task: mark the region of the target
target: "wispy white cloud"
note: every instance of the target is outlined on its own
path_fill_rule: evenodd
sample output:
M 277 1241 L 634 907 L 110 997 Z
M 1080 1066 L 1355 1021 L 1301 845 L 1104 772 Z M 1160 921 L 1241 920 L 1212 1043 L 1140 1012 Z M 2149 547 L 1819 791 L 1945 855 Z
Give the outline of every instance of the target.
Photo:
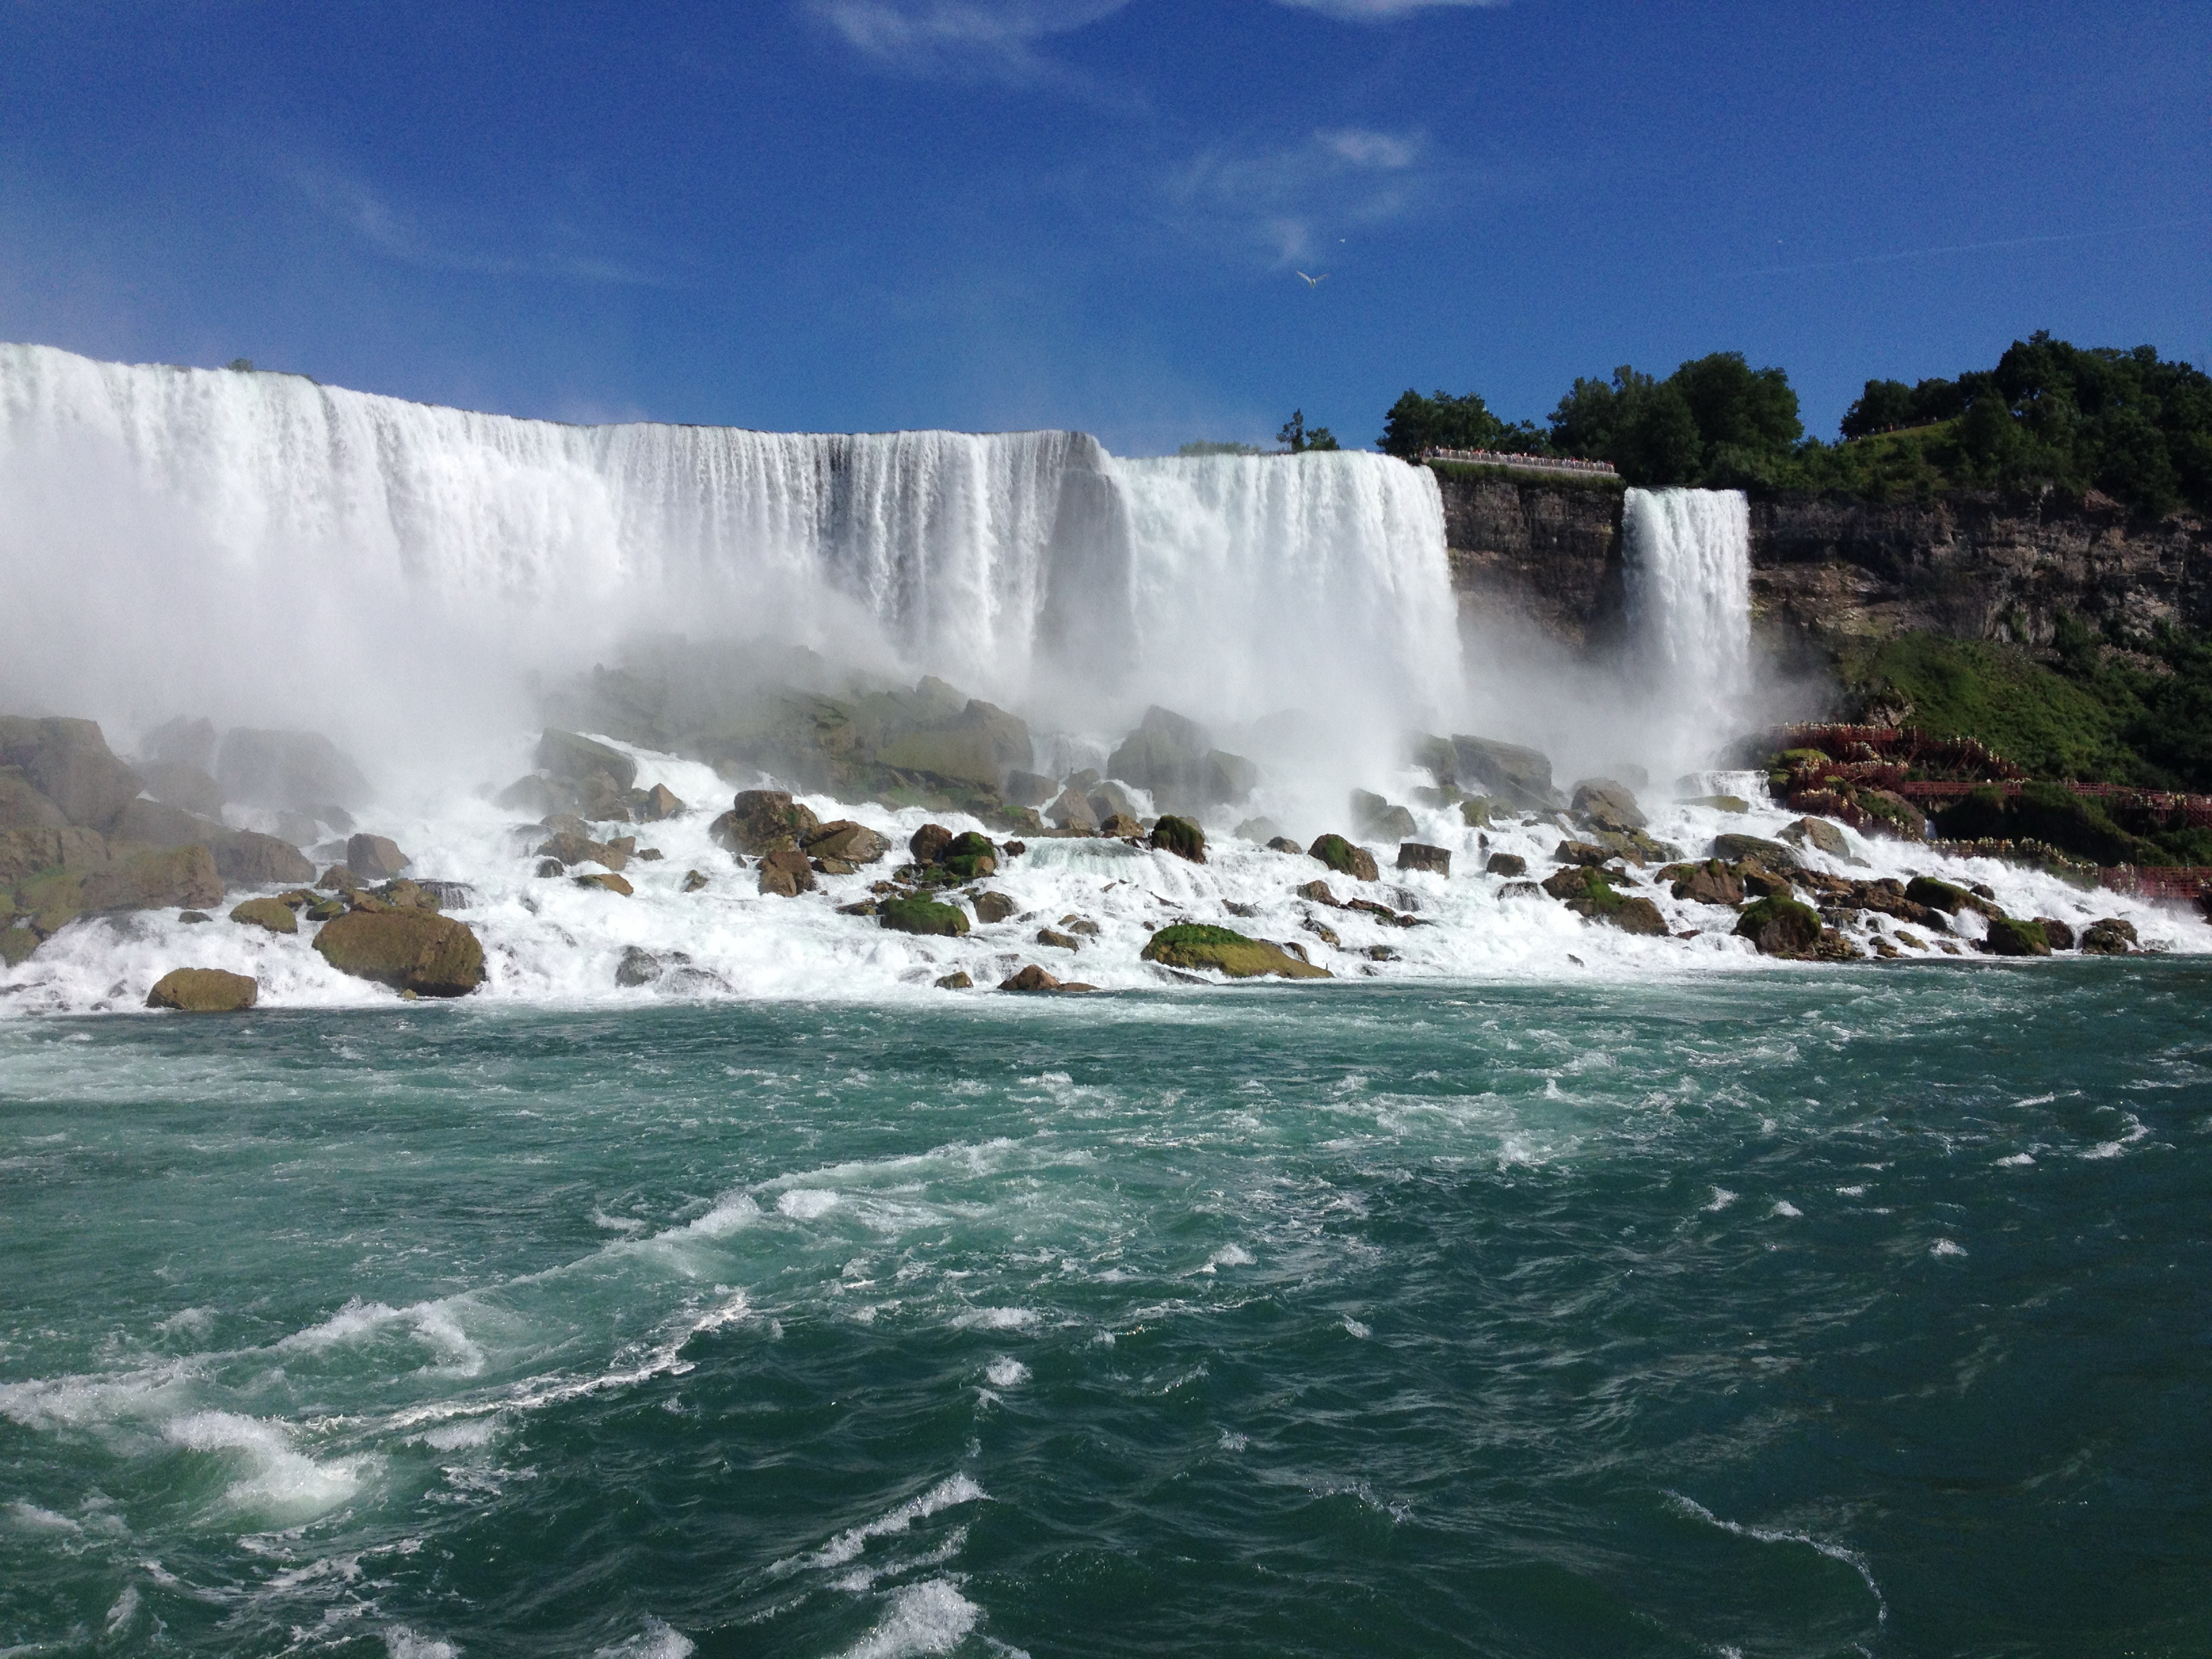
M 1038 49 L 1046 38 L 1083 29 L 1125 9 L 1131 0 L 804 0 L 805 7 L 864 56 L 885 68 L 921 76 L 949 72 L 1026 82 L 1060 78 L 1060 70 Z M 1352 22 L 1388 23 L 1432 8 L 1494 7 L 1507 0 L 1274 0 L 1279 4 Z
M 1426 142 L 1419 134 L 1349 127 L 1316 130 L 1293 144 L 1254 146 L 1222 145 L 1206 149 L 1170 173 L 1165 188 L 1172 216 L 1191 229 L 1228 234 L 1283 267 L 1313 258 L 1337 232 L 1369 228 L 1406 216 L 1427 203 L 1435 181 L 1425 162 Z
M 483 276 L 523 276 L 545 277 L 595 286 L 665 288 L 678 285 L 659 275 L 591 251 L 568 252 L 556 249 L 522 255 L 488 252 L 429 234 L 382 193 L 356 178 L 324 169 L 304 167 L 294 172 L 295 183 L 309 203 L 380 254 L 418 269 Z M 574 241 L 573 235 L 554 234 L 547 240 Z

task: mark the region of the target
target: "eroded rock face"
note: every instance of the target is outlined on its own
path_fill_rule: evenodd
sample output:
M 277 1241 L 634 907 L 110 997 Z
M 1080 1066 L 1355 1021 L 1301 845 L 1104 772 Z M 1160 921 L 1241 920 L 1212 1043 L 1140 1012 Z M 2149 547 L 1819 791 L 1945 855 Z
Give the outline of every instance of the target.
M 23 779 L 73 825 L 107 831 L 141 791 L 141 780 L 111 751 L 97 722 L 80 719 L 0 717 L 0 765 L 18 769 Z
M 1243 801 L 1257 782 L 1257 768 L 1248 758 L 1215 749 L 1206 729 L 1194 721 L 1155 704 L 1107 762 L 1109 774 L 1150 793 L 1166 808 L 1191 810 Z
M 419 909 L 357 909 L 322 926 L 314 940 L 314 949 L 337 971 L 426 997 L 457 997 L 477 989 L 485 976 L 482 945 L 465 923 Z
M 361 832 L 349 837 L 347 843 L 347 866 L 354 874 L 372 880 L 387 879 L 397 876 L 411 863 L 390 838 Z
M 317 875 L 313 866 L 295 846 L 278 837 L 249 830 L 229 831 L 226 838 L 210 842 L 218 872 L 228 881 L 244 886 L 270 885 L 312 882 Z
M 210 969 L 177 969 L 163 975 L 151 989 L 146 1001 L 147 1007 L 190 1012 L 239 1012 L 253 1007 L 258 1000 L 258 982 L 252 977 Z
M 82 908 L 87 914 L 150 908 L 212 908 L 220 903 L 226 891 L 209 848 L 198 844 L 133 853 L 88 873 L 83 879 Z
M 16 829 L 58 829 L 69 823 L 66 816 L 54 804 L 21 775 L 0 773 L 0 830 Z
M 141 761 L 134 767 L 143 785 L 145 793 L 158 802 L 210 818 L 219 818 L 224 801 L 222 789 L 211 775 L 198 767 L 167 761 Z
M 1571 810 L 1589 820 L 1595 827 L 1620 834 L 1644 830 L 1649 821 L 1639 807 L 1635 793 L 1626 785 L 1610 778 L 1585 779 L 1575 784 L 1571 799 Z

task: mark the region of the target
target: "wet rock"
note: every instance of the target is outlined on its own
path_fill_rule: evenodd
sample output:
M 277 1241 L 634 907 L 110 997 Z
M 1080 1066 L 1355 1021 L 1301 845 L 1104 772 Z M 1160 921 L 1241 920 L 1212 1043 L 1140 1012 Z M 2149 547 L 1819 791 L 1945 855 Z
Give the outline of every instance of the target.
M 1106 820 L 1117 816 L 1134 819 L 1139 817 L 1133 799 L 1120 783 L 1110 779 L 1094 785 L 1089 793 L 1087 802 L 1094 817 L 1103 827 Z
M 1332 908 L 1343 908 L 1340 902 L 1325 881 L 1316 879 L 1303 884 L 1294 890 L 1297 896 Z
M 1454 776 L 1438 782 L 1451 782 L 1471 790 L 1479 785 L 1486 796 L 1500 800 L 1513 810 L 1542 811 L 1565 804 L 1553 784 L 1550 759 L 1538 750 L 1473 736 L 1455 735 L 1449 740 L 1454 757 Z
M 483 982 L 484 957 L 480 942 L 464 923 L 428 911 L 411 909 L 356 910 L 321 927 L 314 940 L 314 949 L 337 971 L 425 997 L 456 997 L 475 990 Z
M 214 919 L 209 913 L 198 910 L 188 909 L 179 912 L 178 921 L 182 925 L 196 925 L 211 923 Z M 343 913 L 342 905 L 337 913 Z
M 218 872 L 228 881 L 245 887 L 309 882 L 316 876 L 313 865 L 292 844 L 281 838 L 250 830 L 236 830 L 210 844 Z
M 1300 926 L 1303 930 L 1310 933 L 1332 947 L 1340 947 L 1341 939 L 1332 927 L 1312 916 L 1301 920 Z
M 1771 872 L 1755 859 L 1743 859 L 1730 867 L 1730 872 L 1741 885 L 1746 896 L 1754 901 L 1770 898 L 1791 898 L 1795 890 L 1792 882 L 1785 876 Z
M 572 781 L 532 773 L 514 781 L 494 796 L 494 803 L 502 808 L 542 819 L 559 813 L 572 812 L 583 804 L 582 791 Z
M 153 730 L 143 741 L 143 759 L 150 765 L 179 765 L 206 775 L 213 769 L 218 746 L 216 729 L 209 719 L 179 716 Z M 137 769 L 145 776 L 143 764 Z
M 874 757 L 880 764 L 904 772 L 917 772 L 952 783 L 996 793 L 1011 770 L 1028 762 L 1032 750 L 1028 726 L 1018 715 L 980 699 L 961 700 L 961 694 L 943 681 L 926 678 L 916 688 L 917 702 L 909 707 L 925 723 L 888 737 L 878 744 Z
M 292 935 L 298 931 L 298 920 L 294 911 L 277 899 L 266 897 L 248 900 L 234 908 L 229 914 L 229 920 L 234 923 L 259 927 L 272 933 Z
M 995 874 L 999 865 L 998 849 L 994 843 L 979 832 L 969 831 L 953 837 L 939 853 L 936 861 L 961 881 L 973 881 Z
M 1134 841 L 1141 838 L 1145 832 L 1141 822 L 1131 814 L 1116 812 L 1107 815 L 1098 826 L 1098 834 L 1104 837 Z
M 1755 859 L 1766 871 L 1785 873 L 1799 868 L 1800 861 L 1794 850 L 1778 842 L 1755 836 L 1731 833 L 1716 836 L 1709 855 L 1733 864 L 1747 858 Z
M 1850 884 L 1850 901 L 1856 908 L 1885 915 L 1917 927 L 1937 926 L 1939 915 L 1928 907 L 1905 897 L 1905 885 L 1893 878 Z
M 1404 842 L 1399 847 L 1396 868 L 1401 871 L 1420 871 L 1448 877 L 1450 871 L 1451 853 L 1445 848 L 1413 842 Z
M 196 766 L 161 761 L 140 761 L 133 769 L 141 779 L 145 793 L 157 802 L 210 819 L 219 818 L 225 799 L 222 787 L 212 775 Z
M 1497 853 L 1490 855 L 1485 867 L 1488 873 L 1515 878 L 1524 877 L 1527 872 L 1527 860 L 1520 855 L 1504 853 Z
M 1625 784 L 1609 778 L 1601 777 L 1579 781 L 1573 787 L 1570 809 L 1599 829 L 1620 833 L 1644 830 L 1649 821 L 1640 808 L 1634 793 Z
M 1804 816 L 1779 831 L 1780 840 L 1802 848 L 1809 845 L 1813 849 L 1832 857 L 1842 859 L 1850 857 L 1849 844 L 1840 827 L 1829 820 Z
M 1854 942 L 1833 927 L 1823 927 L 1814 945 L 1813 954 L 1816 960 L 1832 962 L 1844 962 L 1862 959 L 1864 954 Z
M 655 952 L 636 945 L 626 946 L 615 974 L 615 984 L 623 988 L 640 988 L 655 984 L 670 968 L 690 964 L 691 958 L 684 951 Z
M 0 830 L 20 829 L 59 829 L 68 824 L 67 817 L 58 806 L 18 774 L 0 772 Z
M 1555 847 L 1552 857 L 1555 863 L 1601 868 L 1618 856 L 1613 848 L 1596 843 L 1570 839 L 1562 841 Z
M 919 865 L 928 865 L 937 862 L 954 840 L 953 833 L 943 826 L 933 823 L 925 823 L 915 832 L 908 843 L 908 850 L 914 862 Z
M 1232 832 L 1237 839 L 1265 846 L 1281 837 L 1280 827 L 1271 819 L 1264 817 L 1254 817 L 1242 820 Z
M 689 810 L 686 804 L 664 784 L 655 784 L 652 789 L 644 793 L 643 799 L 633 806 L 632 815 L 635 821 L 642 823 L 663 822 L 680 816 Z
M 1108 774 L 1151 793 L 1164 807 L 1186 810 L 1237 804 L 1249 795 L 1257 781 L 1257 769 L 1248 758 L 1213 749 L 1209 733 L 1194 721 L 1156 705 L 1148 709 L 1140 724 L 1109 757 Z M 1127 810 L 1125 804 L 1109 810 Z
M 710 836 L 730 852 L 757 858 L 779 848 L 798 847 L 802 837 L 811 834 L 821 826 L 812 810 L 796 803 L 787 791 L 750 790 L 736 794 L 732 811 L 715 820 L 709 829 Z
M 1379 880 L 1379 870 L 1371 854 L 1339 835 L 1325 834 L 1316 839 L 1307 850 L 1308 854 L 1339 873 L 1358 880 L 1370 882 Z
M 333 896 L 319 898 L 305 908 L 304 915 L 307 920 L 318 922 L 331 921 L 348 913 L 349 906 L 344 900 Z
M 370 880 L 386 879 L 398 875 L 411 863 L 390 838 L 359 832 L 348 839 L 346 851 L 347 867 L 356 875 Z
M 312 810 L 325 802 L 356 811 L 368 802 L 372 791 L 358 767 L 325 736 L 313 732 L 235 728 L 224 735 L 216 756 L 215 775 L 228 800 L 279 809 Z
M 1361 790 L 1353 790 L 1350 798 L 1350 809 L 1357 832 L 1380 840 L 1402 840 L 1409 838 L 1416 832 L 1417 825 L 1409 810 L 1394 804 L 1381 795 Z
M 913 935 L 957 937 L 969 933 L 968 915 L 957 906 L 937 902 L 920 894 L 885 899 L 878 909 L 878 924 L 884 928 Z
M 986 891 L 975 895 L 972 902 L 977 921 L 988 924 L 997 924 L 1009 920 L 1019 910 L 1016 902 L 1008 895 L 995 891 Z
M 1082 833 L 1094 832 L 1097 828 L 1100 815 L 1093 811 L 1085 794 L 1072 787 L 1066 789 L 1045 809 L 1042 814 L 1045 820 L 1058 829 Z
M 595 775 L 608 778 L 617 791 L 627 791 L 635 785 L 637 766 L 633 759 L 609 745 L 574 732 L 549 728 L 543 732 L 533 762 L 540 772 L 586 787 Z
M 1256 917 L 1259 914 L 1259 907 L 1255 904 L 1235 901 L 1224 901 L 1224 908 L 1230 915 L 1246 919 Z
M 574 876 L 570 878 L 578 887 L 597 889 L 626 897 L 634 896 L 635 888 L 623 875 L 611 871 L 605 871 Z
M 210 969 L 177 969 L 163 975 L 150 990 L 145 1006 L 189 1012 L 231 1012 L 249 1010 L 258 1002 L 258 983 L 252 977 Z
M 155 908 L 214 908 L 226 892 L 209 848 L 198 844 L 130 854 L 82 878 L 81 907 L 86 914 Z
M 780 847 L 763 855 L 758 868 L 757 890 L 761 894 L 794 897 L 803 892 L 814 890 L 817 886 L 815 873 L 806 855 L 794 847 Z
M 1179 816 L 1167 815 L 1158 818 L 1151 834 L 1150 843 L 1154 848 L 1169 852 L 1195 864 L 1204 865 L 1206 861 L 1206 843 L 1203 830 L 1194 821 Z
M 2137 948 L 2139 942 L 2136 931 L 2132 923 L 2120 918 L 2104 918 L 2092 923 L 2081 934 L 2079 948 L 2082 953 L 2095 955 L 2124 955 Z
M 703 872 L 696 869 L 690 869 L 682 884 L 681 890 L 689 893 L 702 890 L 710 885 L 710 878 Z
M 141 779 L 110 750 L 98 723 L 82 719 L 0 717 L 0 766 L 17 769 L 26 782 L 64 816 L 68 824 L 107 832 L 141 790 Z M 61 827 L 33 824 L 21 827 Z
M 1305 850 L 1290 837 L 1279 836 L 1270 839 L 1266 844 L 1268 849 L 1278 853 L 1303 857 Z
M 891 842 L 883 835 L 852 820 L 839 820 L 821 825 L 806 837 L 802 847 L 813 858 L 838 860 L 854 868 L 878 861 L 889 852 Z
M 1003 992 L 1030 993 L 1057 992 L 1062 988 L 1062 982 L 1041 967 L 1030 963 L 1000 983 L 998 989 Z
M 2041 917 L 2036 919 L 2034 925 L 2041 929 L 2051 950 L 2054 951 L 2071 951 L 2076 948 L 2075 931 L 2067 923 L 2057 918 Z
M 963 971 L 957 971 L 939 978 L 933 981 L 935 988 L 948 990 L 966 990 L 973 988 L 974 982 L 969 975 Z
M 1460 813 L 1465 827 L 1480 830 L 1486 830 L 1495 827 L 1495 817 L 1504 810 L 1499 804 L 1486 797 L 1476 796 L 1462 799 L 1459 804 Z
M 1223 927 L 1185 923 L 1160 929 L 1153 934 L 1141 953 L 1142 959 L 1171 968 L 1217 970 L 1233 979 L 1274 975 L 1287 978 L 1328 978 L 1328 972 L 1297 957 L 1279 945 L 1249 939 Z
M 1674 899 L 1712 905 L 1736 906 L 1744 900 L 1744 887 L 1734 870 L 1715 858 L 1693 865 L 1674 865 L 1659 872 L 1659 878 L 1672 882 L 1671 892 Z
M 2010 957 L 2045 957 L 2051 953 L 2051 945 L 2043 928 L 2035 922 L 2000 916 L 1988 920 L 1988 933 L 1977 946 L 1985 954 Z
M 1073 937 L 1050 928 L 1041 928 L 1036 935 L 1036 942 L 1042 945 L 1074 951 L 1080 948 L 1079 941 Z
M 1532 880 L 1508 880 L 1500 887 L 1499 895 L 1501 901 L 1510 899 L 1533 899 L 1542 896 L 1542 890 L 1539 884 Z
M 1909 900 L 1948 916 L 1955 916 L 1961 909 L 1974 911 L 1990 920 L 2004 919 L 2006 913 L 1983 893 L 1922 875 L 1915 878 L 1905 886 L 1905 896 Z
M 314 884 L 319 890 L 331 891 L 349 891 L 362 885 L 362 879 L 345 866 L 333 865 L 324 871 Z
M 1747 908 L 1739 918 L 1733 933 L 1751 941 L 1762 955 L 1804 960 L 1812 957 L 1823 927 L 1818 912 L 1792 899 L 1777 896 L 1762 899 Z
M 1001 795 L 1011 805 L 1020 807 L 1041 807 L 1054 798 L 1060 787 L 1052 779 L 1024 769 L 1016 769 L 1008 773 L 1000 789 Z

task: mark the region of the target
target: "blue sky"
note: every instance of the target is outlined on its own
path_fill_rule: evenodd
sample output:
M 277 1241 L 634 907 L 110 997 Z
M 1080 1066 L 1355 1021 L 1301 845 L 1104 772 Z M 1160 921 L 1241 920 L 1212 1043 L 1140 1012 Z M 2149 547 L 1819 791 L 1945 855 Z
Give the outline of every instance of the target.
M 239 356 L 368 391 L 568 420 L 650 418 L 800 429 L 1077 426 L 1133 454 L 1200 437 L 1267 440 L 1292 407 L 1363 445 L 1404 386 L 1480 391 L 1506 416 L 1541 417 L 1572 378 L 1732 348 L 1790 370 L 1811 428 L 1827 434 L 1863 380 L 1981 367 L 2030 330 L 2212 362 L 2212 8 L 2199 4 L 1674 4 L 1589 0 L 735 0 L 726 4 L 273 4 L 0 0 L 0 333 L 107 357 L 215 364 Z

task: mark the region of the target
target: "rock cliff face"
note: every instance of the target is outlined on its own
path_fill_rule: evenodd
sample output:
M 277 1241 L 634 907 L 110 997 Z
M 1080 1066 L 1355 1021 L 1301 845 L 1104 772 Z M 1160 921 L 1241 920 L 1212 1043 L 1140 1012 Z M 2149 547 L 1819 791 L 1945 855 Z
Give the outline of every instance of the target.
M 1827 659 L 1847 639 L 1920 630 L 1958 637 L 2048 643 L 2058 613 L 2069 611 L 2095 626 L 2114 619 L 2139 632 L 2161 621 L 2212 629 L 2212 526 L 2191 514 L 2152 519 L 2094 494 L 2081 501 L 1954 491 L 1928 503 L 1875 504 L 1785 495 L 1751 501 L 1751 585 L 1754 623 L 1772 647 L 1799 660 Z M 1454 585 L 1464 610 L 1520 617 L 1577 649 L 1602 646 L 1621 626 L 1623 599 L 1620 490 L 1516 479 L 1502 473 L 1438 468 Z

